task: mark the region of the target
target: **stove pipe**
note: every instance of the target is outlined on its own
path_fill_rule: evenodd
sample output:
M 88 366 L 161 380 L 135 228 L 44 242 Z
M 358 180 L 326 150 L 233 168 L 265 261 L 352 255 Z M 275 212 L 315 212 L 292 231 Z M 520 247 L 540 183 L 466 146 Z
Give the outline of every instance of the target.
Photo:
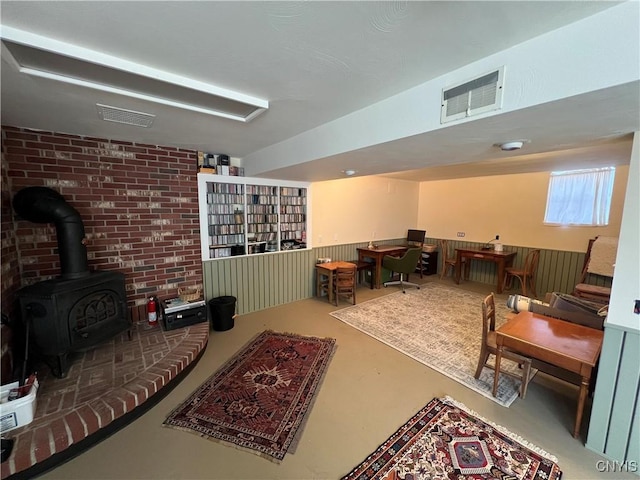
M 13 209 L 24 219 L 37 223 L 54 223 L 56 227 L 58 250 L 61 267 L 61 278 L 66 279 L 78 279 L 89 275 L 84 225 L 78 212 L 66 202 L 64 198 L 57 192 L 47 187 L 27 187 L 17 192 L 13 198 Z

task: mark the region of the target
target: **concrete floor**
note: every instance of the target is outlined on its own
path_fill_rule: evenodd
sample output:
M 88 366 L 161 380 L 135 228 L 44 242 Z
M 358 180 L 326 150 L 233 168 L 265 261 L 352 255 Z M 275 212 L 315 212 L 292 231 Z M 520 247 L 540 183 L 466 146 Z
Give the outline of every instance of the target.
M 131 424 L 77 457 L 43 475 L 43 479 L 293 479 L 336 479 L 348 473 L 432 398 L 447 395 L 464 404 L 489 421 L 501 425 L 558 458 L 564 479 L 610 479 L 638 478 L 630 473 L 599 473 L 598 462 L 604 459 L 584 447 L 590 408 L 588 401 L 580 440 L 571 436 L 577 399 L 577 387 L 539 373 L 530 384 L 526 399 L 518 399 L 507 409 L 332 317 L 329 313 L 337 308 L 323 299 L 313 298 L 237 317 L 233 329 L 223 332 L 212 332 L 206 352 L 191 373 L 161 402 Z M 182 401 L 218 368 L 257 334 L 266 329 L 337 339 L 337 348 L 295 451 L 277 464 L 253 454 L 207 440 L 194 434 L 163 427 L 162 422 L 172 409 Z M 358 288 L 358 303 L 397 291 L 396 286 L 377 290 Z M 491 292 L 491 286 L 468 283 L 461 287 L 484 293 Z M 441 281 L 433 277 L 424 277 L 423 282 Z M 507 294 L 497 296 L 497 301 L 506 301 Z M 449 278 L 444 283 L 454 285 Z

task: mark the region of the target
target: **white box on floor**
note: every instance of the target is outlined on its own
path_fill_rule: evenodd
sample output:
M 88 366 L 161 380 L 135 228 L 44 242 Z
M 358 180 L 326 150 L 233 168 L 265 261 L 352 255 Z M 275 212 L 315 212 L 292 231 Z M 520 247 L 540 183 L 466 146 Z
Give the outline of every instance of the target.
M 35 379 L 28 394 L 20 398 L 14 400 L 8 401 L 9 391 L 13 388 L 18 388 L 18 382 L 0 386 L 0 432 L 3 433 L 25 425 L 33 421 L 34 415 L 36 408 L 36 398 L 39 385 L 37 379 Z

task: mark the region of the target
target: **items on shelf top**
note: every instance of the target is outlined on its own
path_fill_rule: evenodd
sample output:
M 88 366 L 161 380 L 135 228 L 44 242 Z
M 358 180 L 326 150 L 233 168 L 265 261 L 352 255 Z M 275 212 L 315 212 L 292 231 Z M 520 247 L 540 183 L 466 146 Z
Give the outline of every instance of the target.
M 197 159 L 198 173 L 208 173 L 229 176 L 244 176 L 244 168 L 231 165 L 230 157 L 225 154 L 202 152 L 204 151 L 197 151 Z

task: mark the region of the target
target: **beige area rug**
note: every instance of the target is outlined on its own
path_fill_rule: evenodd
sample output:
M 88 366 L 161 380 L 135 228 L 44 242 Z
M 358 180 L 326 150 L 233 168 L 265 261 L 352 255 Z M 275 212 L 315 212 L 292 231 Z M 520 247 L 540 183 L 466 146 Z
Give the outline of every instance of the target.
M 481 305 L 484 295 L 449 287 L 435 283 L 426 283 L 419 289 L 407 289 L 406 294 L 398 292 L 333 312 L 331 315 L 380 341 L 500 404 L 507 407 L 517 398 L 520 381 L 505 375 L 500 376 L 497 398 L 492 393 L 494 370 L 485 367 L 479 379 L 474 378 L 480 351 L 482 320 Z M 510 311 L 507 306 L 496 301 L 496 322 L 498 327 L 505 322 L 505 316 Z M 518 373 L 518 365 L 506 359 L 501 365 L 503 369 Z

